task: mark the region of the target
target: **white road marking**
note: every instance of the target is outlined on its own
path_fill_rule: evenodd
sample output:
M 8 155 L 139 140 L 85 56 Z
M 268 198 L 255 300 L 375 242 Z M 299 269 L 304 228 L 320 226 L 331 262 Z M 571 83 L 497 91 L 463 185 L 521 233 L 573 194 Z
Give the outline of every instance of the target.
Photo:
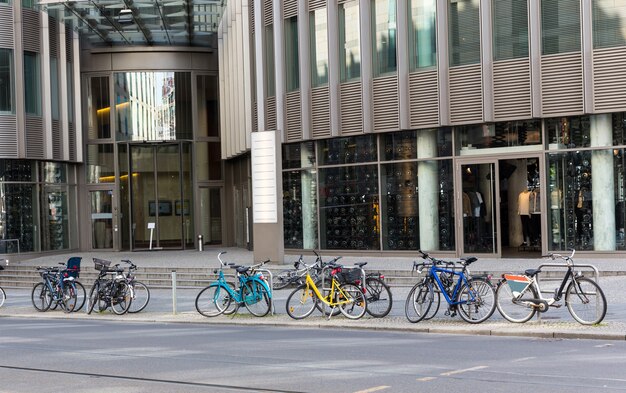
M 384 390 L 390 388 L 390 386 L 386 386 L 382 385 L 384 386 L 373 387 L 368 389 L 362 390 L 353 393 L 370 393 L 379 391 Z
M 488 366 L 477 366 L 471 368 L 456 370 L 443 373 L 439 374 L 442 376 L 449 376 L 462 373 L 479 370 L 481 369 L 488 368 Z
M 524 357 L 526 358 L 521 358 L 512 360 L 512 362 L 520 362 L 530 360 L 536 359 L 536 357 Z
M 433 380 L 437 379 L 435 378 L 437 377 L 424 377 L 422 378 L 418 378 L 417 381 L 423 382 L 427 382 Z

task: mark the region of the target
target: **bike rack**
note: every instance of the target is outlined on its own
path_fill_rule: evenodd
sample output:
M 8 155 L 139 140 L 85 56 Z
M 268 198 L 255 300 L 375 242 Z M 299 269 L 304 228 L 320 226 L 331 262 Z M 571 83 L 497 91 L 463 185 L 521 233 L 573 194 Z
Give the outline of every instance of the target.
M 273 276 L 272 272 L 268 269 L 260 269 L 258 268 L 254 271 L 265 273 L 269 276 L 269 288 L 271 292 L 270 293 L 271 297 L 270 298 L 270 311 L 271 315 L 274 315 L 274 305 L 273 280 Z

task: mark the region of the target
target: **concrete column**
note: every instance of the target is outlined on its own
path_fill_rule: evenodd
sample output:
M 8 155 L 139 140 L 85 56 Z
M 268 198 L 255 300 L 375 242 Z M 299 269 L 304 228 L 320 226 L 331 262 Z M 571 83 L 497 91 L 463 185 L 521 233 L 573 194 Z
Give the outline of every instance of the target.
M 437 161 L 420 161 L 418 164 L 418 206 L 419 218 L 420 248 L 424 250 L 439 250 L 439 215 L 438 192 L 439 188 L 438 165 Z M 417 136 L 417 154 L 419 159 L 429 158 L 433 158 L 437 156 L 437 129 L 430 129 L 428 130 L 419 130 Z
M 615 215 L 614 172 L 612 149 L 608 148 L 604 150 L 592 151 L 591 163 L 592 173 L 592 184 L 593 238 L 595 251 L 612 251 L 616 249 Z M 612 123 L 611 114 L 601 114 L 597 115 L 590 115 L 591 135 L 591 147 L 597 147 L 604 146 L 608 147 L 612 146 Z
M 317 249 L 317 222 L 316 218 L 317 214 L 317 199 L 316 195 L 317 189 L 313 182 L 315 174 L 310 171 L 303 170 L 301 173 L 301 189 L 302 213 L 303 249 Z M 301 150 L 301 160 L 303 167 L 308 166 L 309 158 L 314 153 L 307 148 L 312 145 L 303 143 Z

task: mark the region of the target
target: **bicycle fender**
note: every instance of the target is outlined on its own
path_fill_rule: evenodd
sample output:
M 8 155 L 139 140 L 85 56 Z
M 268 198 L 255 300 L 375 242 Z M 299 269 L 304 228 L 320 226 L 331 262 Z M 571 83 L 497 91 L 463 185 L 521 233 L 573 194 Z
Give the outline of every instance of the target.
M 262 280 L 257 277 L 252 277 L 251 281 L 257 282 L 261 284 L 264 288 L 268 294 L 268 295 L 271 299 L 272 295 L 272 292 L 269 287 L 269 286 L 265 280 Z

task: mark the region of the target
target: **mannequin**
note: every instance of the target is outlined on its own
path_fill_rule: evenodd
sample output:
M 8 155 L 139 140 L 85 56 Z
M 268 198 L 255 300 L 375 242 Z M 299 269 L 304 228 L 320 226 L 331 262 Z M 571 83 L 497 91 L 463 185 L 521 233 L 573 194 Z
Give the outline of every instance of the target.
M 530 196 L 531 194 L 529 190 L 524 190 L 519 194 L 518 199 L 518 214 L 520 217 L 522 224 L 523 240 L 522 247 L 530 244 L 531 223 L 530 210 Z

